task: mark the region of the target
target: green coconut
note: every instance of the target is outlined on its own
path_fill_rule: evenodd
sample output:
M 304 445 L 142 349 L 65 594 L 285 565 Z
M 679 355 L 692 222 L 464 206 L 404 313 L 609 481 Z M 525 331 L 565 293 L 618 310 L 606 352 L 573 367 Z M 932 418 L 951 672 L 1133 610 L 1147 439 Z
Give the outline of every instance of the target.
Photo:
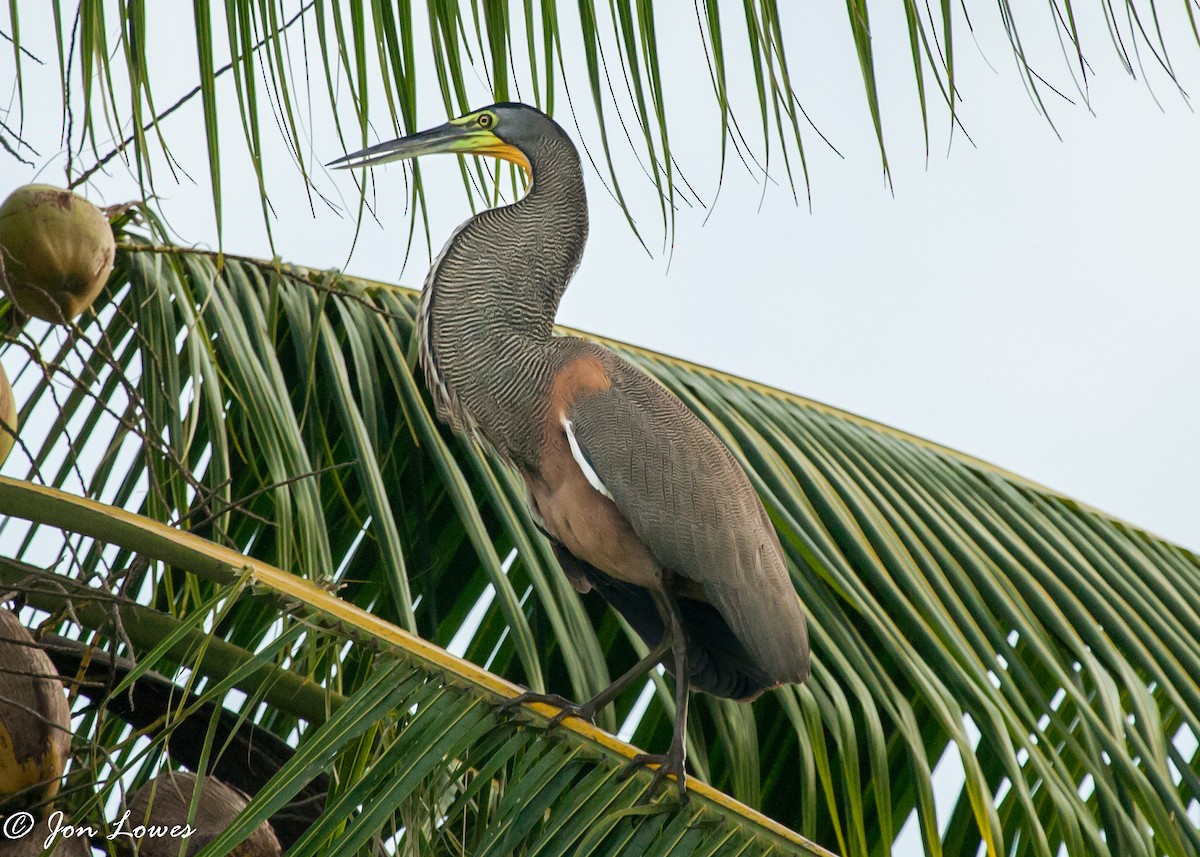
M 62 775 L 70 752 L 70 712 L 59 675 L 45 651 L 38 647 L 14 613 L 0 609 L 0 816 L 6 809 L 45 806 L 58 792 Z
M 15 190 L 0 207 L 0 286 L 24 313 L 55 323 L 68 323 L 90 307 L 111 274 L 115 256 L 115 241 L 107 218 L 97 207 L 74 193 L 47 185 L 26 185 Z
M 18 423 L 16 402 L 8 379 L 2 366 L 0 366 L 0 465 L 2 465 L 15 443 L 15 439 Z

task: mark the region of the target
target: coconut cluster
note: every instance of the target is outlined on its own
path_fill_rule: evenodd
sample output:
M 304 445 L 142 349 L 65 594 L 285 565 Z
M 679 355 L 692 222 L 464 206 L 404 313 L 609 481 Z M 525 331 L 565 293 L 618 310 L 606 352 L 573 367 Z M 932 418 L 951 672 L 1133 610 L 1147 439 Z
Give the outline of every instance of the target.
M 55 323 L 68 323 L 92 305 L 112 271 L 115 255 L 115 243 L 109 222 L 101 210 L 83 198 L 69 191 L 46 185 L 28 185 L 16 189 L 0 206 L 0 287 L 24 313 Z
M 74 824 L 55 804 L 71 749 L 70 712 L 61 678 L 52 660 L 36 642 L 15 613 L 0 609 L 0 819 L 26 812 L 33 827 L 23 833 L 19 824 L 0 837 L 0 857 L 40 857 L 47 842 L 52 843 L 51 857 L 89 857 L 89 839 L 102 834 L 93 824 Z M 245 794 L 209 775 L 197 788 L 197 776 L 190 772 L 165 769 L 130 795 L 124 815 L 114 819 L 102 835 L 117 853 L 135 857 L 175 857 L 186 840 L 189 853 L 195 853 L 229 827 L 250 801 Z M 280 857 L 282 849 L 271 824 L 264 820 L 232 853 L 233 857 Z

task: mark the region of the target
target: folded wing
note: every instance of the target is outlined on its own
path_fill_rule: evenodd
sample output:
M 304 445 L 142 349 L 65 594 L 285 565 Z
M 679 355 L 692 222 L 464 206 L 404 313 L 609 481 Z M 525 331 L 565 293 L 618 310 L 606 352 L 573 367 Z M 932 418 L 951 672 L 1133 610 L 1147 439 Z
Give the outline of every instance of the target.
M 758 667 L 775 683 L 804 682 L 809 672 L 809 652 L 805 617 L 788 573 L 776 533 L 749 479 L 723 443 L 668 390 L 606 349 L 596 349 L 612 382 L 609 388 L 578 397 L 568 408 L 574 445 L 654 557 L 677 577 L 680 595 L 712 605 Z

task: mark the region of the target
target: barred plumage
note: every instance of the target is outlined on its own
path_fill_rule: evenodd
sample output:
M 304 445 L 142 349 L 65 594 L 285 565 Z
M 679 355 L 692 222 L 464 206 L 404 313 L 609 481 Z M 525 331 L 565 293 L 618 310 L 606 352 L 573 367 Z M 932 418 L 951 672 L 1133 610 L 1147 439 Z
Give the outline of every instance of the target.
M 565 132 L 548 117 L 525 105 L 503 104 L 482 109 L 438 128 L 346 158 L 368 164 L 444 150 L 491 154 L 523 165 L 532 183 L 519 202 L 482 212 L 458 228 L 432 265 L 418 309 L 419 354 L 437 415 L 455 431 L 481 439 L 520 472 L 528 488 L 532 513 L 550 538 L 565 573 L 579 592 L 596 591 L 624 616 L 654 652 L 639 667 L 647 669 L 671 647 L 666 664 L 678 681 L 675 732 L 669 753 L 646 759 L 662 763 L 655 775 L 675 774 L 684 790 L 684 735 L 689 687 L 736 699 L 751 699 L 771 687 L 808 678 L 809 656 L 806 624 L 776 534 L 754 489 L 731 453 L 691 411 L 650 377 L 595 342 L 551 335 L 560 298 L 581 261 L 588 230 L 587 202 L 579 156 Z M 589 716 L 637 676 L 632 672 L 571 713 Z

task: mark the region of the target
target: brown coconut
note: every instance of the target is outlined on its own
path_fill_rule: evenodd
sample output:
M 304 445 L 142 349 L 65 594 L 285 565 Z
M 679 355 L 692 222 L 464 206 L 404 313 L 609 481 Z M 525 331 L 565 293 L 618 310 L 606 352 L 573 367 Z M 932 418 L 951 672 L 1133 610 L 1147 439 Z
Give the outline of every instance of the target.
M 88 832 L 73 824 L 70 819 L 63 817 L 53 819 L 53 825 L 46 819 L 37 822 L 28 833 L 16 838 L 8 839 L 0 834 L 0 857 L 44 857 L 46 838 L 52 837 L 52 849 L 45 857 L 94 857 L 90 846 Z M 9 827 L 8 835 L 14 836 L 23 830 L 23 827 Z M 105 831 L 92 824 L 92 829 L 100 836 L 105 835 Z
M 69 322 L 90 307 L 112 272 L 115 255 L 115 243 L 108 220 L 98 208 L 74 193 L 47 185 L 26 185 L 15 190 L 0 207 L 0 286 L 26 314 L 57 323 Z
M 27 629 L 22 626 L 14 613 L 0 609 L 0 812 L 27 810 L 43 816 L 47 804 L 57 793 L 70 749 L 70 712 L 59 675 L 47 654 L 36 646 Z
M 153 780 L 145 784 L 134 793 L 128 804 L 130 814 L 125 826 L 129 829 L 154 826 L 181 827 L 186 824 L 196 782 L 196 775 L 190 772 L 164 770 Z M 189 824 L 196 831 L 188 837 L 188 853 L 194 854 L 228 827 L 250 801 L 243 793 L 210 776 L 205 778 L 197 805 L 195 818 Z M 282 849 L 269 822 L 264 821 L 238 846 L 229 853 L 235 857 L 280 857 Z M 137 857 L 177 857 L 181 842 L 178 837 L 168 835 L 129 840 L 137 843 Z
M 18 423 L 16 402 L 8 379 L 2 366 L 0 366 L 0 465 L 3 464 L 15 443 L 15 439 Z

